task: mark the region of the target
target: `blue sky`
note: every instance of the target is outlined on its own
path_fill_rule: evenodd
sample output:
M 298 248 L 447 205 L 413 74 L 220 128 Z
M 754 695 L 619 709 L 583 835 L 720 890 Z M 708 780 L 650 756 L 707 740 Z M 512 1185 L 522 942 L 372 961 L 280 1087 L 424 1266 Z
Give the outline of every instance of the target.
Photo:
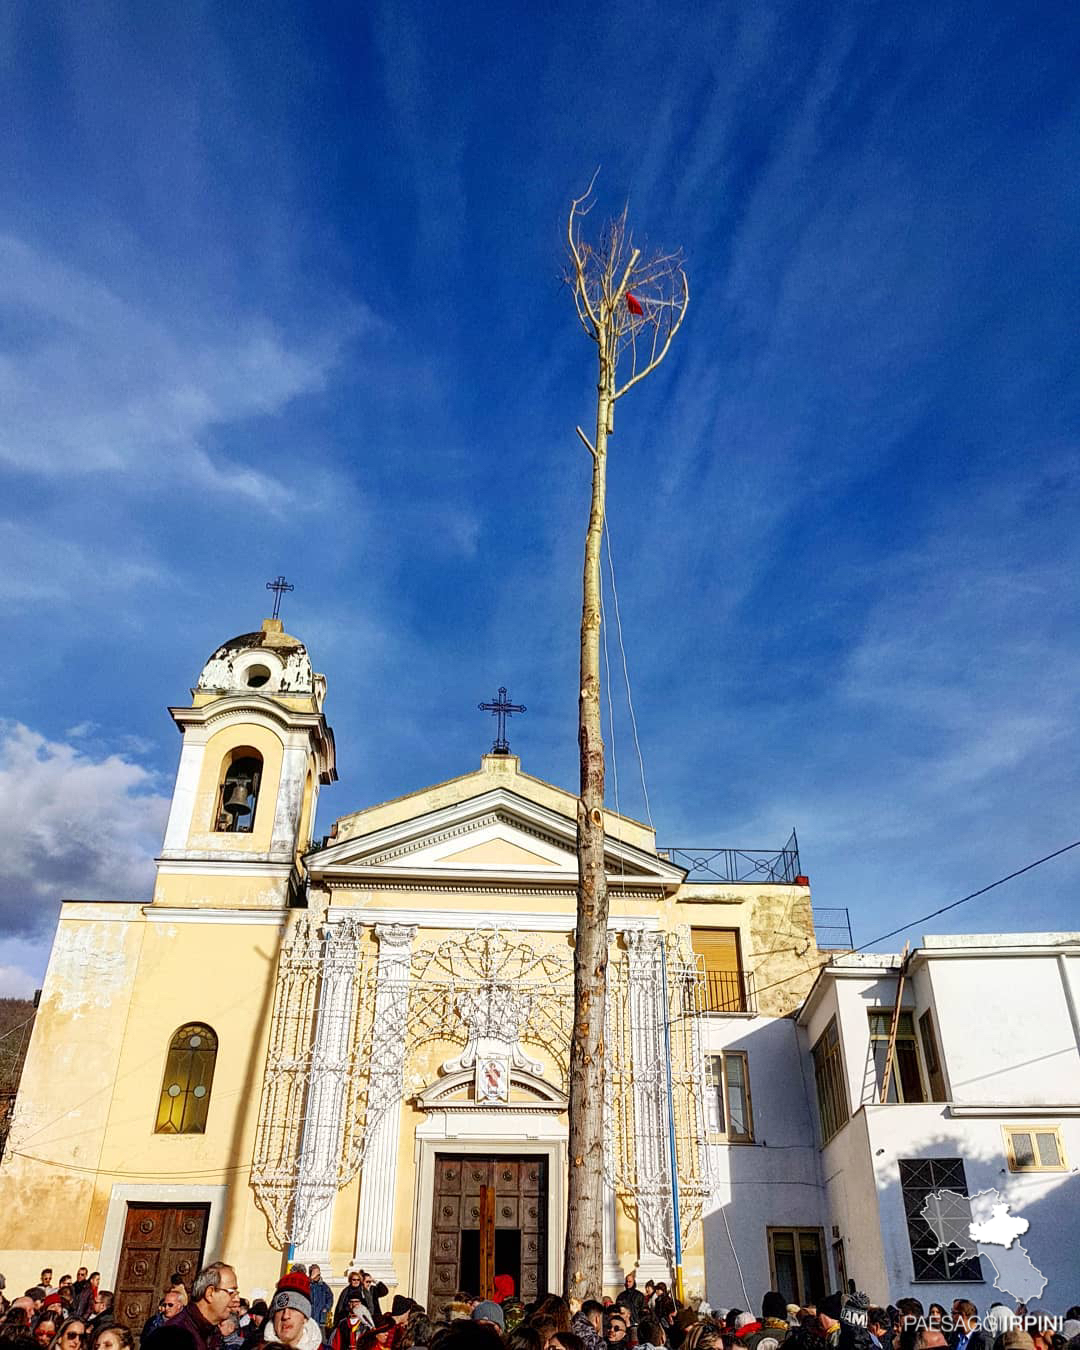
M 594 360 L 560 280 L 565 209 L 599 163 L 600 213 L 628 206 L 639 236 L 686 251 L 694 300 L 666 366 L 621 402 L 610 462 L 610 521 L 625 639 L 654 818 L 662 843 L 779 847 L 795 825 L 819 906 L 849 906 L 859 942 L 1078 837 L 1078 406 L 1080 18 L 1071 4 L 593 6 L 127 5 L 88 2 L 77 6 L 12 5 L 0 17 L 0 534 L 6 646 L 0 781 L 6 875 L 0 876 L 0 990 L 31 989 L 42 973 L 59 897 L 147 898 L 179 741 L 164 708 L 183 699 L 210 650 L 268 612 L 264 581 L 283 570 L 296 585 L 282 612 L 328 677 L 342 781 L 324 794 L 321 821 L 475 767 L 493 732 L 475 706 L 503 683 L 530 711 L 510 729 L 526 770 L 572 788 L 576 782 L 576 646 L 588 462 L 572 428 L 591 417 Z M 931 931 L 1080 927 L 1080 850 L 931 926 Z M 644 814 L 623 699 L 615 699 L 621 807 Z

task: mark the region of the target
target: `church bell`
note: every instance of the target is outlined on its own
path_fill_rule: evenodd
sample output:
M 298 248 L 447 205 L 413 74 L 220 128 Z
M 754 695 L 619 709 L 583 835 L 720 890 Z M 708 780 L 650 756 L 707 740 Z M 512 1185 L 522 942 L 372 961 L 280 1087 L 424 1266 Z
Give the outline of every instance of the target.
M 249 799 L 251 788 L 251 779 L 244 777 L 238 777 L 230 785 L 222 803 L 224 810 L 232 817 L 234 822 L 241 816 L 248 814 L 250 810 Z

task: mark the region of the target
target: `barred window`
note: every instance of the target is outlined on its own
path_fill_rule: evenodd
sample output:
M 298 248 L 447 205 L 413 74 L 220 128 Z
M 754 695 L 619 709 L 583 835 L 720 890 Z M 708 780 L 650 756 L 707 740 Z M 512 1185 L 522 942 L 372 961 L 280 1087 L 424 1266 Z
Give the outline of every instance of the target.
M 814 1065 L 815 1079 L 823 1144 L 833 1137 L 847 1121 L 850 1113 L 836 1018 L 833 1017 L 811 1051 Z
M 976 1247 L 968 1232 L 972 1217 L 963 1159 L 959 1158 L 899 1159 L 899 1172 L 915 1281 L 983 1281 L 982 1269 Z
M 203 1024 L 187 1024 L 177 1029 L 170 1042 L 162 1084 L 155 1129 L 155 1133 L 180 1134 L 205 1132 L 218 1044 L 216 1035 L 211 1028 Z

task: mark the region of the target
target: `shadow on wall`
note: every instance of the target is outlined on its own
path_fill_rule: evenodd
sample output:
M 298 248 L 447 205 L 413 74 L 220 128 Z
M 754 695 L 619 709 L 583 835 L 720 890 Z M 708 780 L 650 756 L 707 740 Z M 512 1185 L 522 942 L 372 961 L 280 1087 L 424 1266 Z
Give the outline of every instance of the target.
M 254 946 L 255 957 L 262 962 L 263 972 L 260 983 L 258 1015 L 249 1041 L 225 1164 L 228 1186 L 221 1236 L 221 1252 L 204 1254 L 204 1265 L 215 1259 L 236 1259 L 230 1253 L 252 1244 L 245 1240 L 244 1228 L 251 1224 L 266 1225 L 266 1219 L 256 1204 L 250 1177 L 263 1089 L 263 1081 L 270 1034 L 270 1025 L 280 953 L 286 939 L 294 911 L 286 910 L 276 944 L 268 952 Z M 246 1150 L 244 1144 L 245 1128 L 250 1122 L 250 1137 Z M 281 1273 L 285 1272 L 287 1252 L 281 1252 Z
M 813 1089 L 800 1051 L 797 1028 L 792 1018 L 774 1018 L 758 1023 L 725 1019 L 710 1026 L 707 1043 L 711 1054 L 723 1051 L 745 1053 L 753 1128 L 753 1142 L 722 1144 L 712 1148 L 718 1184 L 703 1220 L 708 1300 L 715 1307 L 738 1307 L 758 1313 L 763 1295 L 773 1285 L 769 1229 L 791 1232 L 794 1245 L 802 1239 L 819 1253 L 816 1275 L 813 1256 L 807 1258 L 805 1274 L 818 1296 L 837 1284 L 838 1274 L 832 1266 L 820 1153 L 817 1147 Z
M 1041 1296 L 1028 1299 L 1029 1308 L 1057 1314 L 1080 1302 L 1080 1273 L 1075 1254 L 1080 1248 L 1080 1176 L 1076 1167 L 1061 1173 L 1009 1172 L 1003 1144 L 997 1149 L 990 1141 L 993 1131 L 1000 1133 L 1000 1121 L 985 1118 L 976 1122 L 986 1128 L 987 1139 L 978 1144 L 961 1133 L 974 1122 L 958 1119 L 956 1136 L 941 1131 L 915 1148 L 897 1147 L 891 1156 L 875 1156 L 879 1168 L 878 1204 L 891 1297 L 916 1296 L 926 1308 L 933 1300 L 948 1308 L 954 1298 L 969 1298 L 983 1314 L 997 1301 L 1013 1308 L 1017 1300 L 996 1282 L 1012 1286 L 1019 1276 L 1030 1281 L 1027 1262 L 1047 1281 Z M 968 1196 L 995 1190 L 1014 1218 L 1027 1221 L 1028 1228 L 1013 1240 L 1010 1250 L 984 1243 L 979 1256 L 982 1281 L 915 1281 L 908 1217 L 901 1182 L 900 1161 L 921 1162 L 962 1158 Z M 851 1253 L 848 1270 L 861 1290 L 858 1253 Z M 865 1288 L 872 1302 L 883 1301 L 884 1290 Z M 964 1255 L 959 1248 L 949 1248 L 950 1257 L 959 1263 Z M 1000 1274 L 991 1260 L 1000 1250 L 1003 1269 Z M 998 1200 L 985 1195 L 980 1209 L 987 1209 Z M 916 1212 L 922 1205 L 912 1201 L 907 1208 Z M 876 1155 L 883 1144 L 871 1145 Z M 916 1241 L 921 1235 L 914 1219 Z M 1019 1107 L 1016 1120 L 1024 1119 Z

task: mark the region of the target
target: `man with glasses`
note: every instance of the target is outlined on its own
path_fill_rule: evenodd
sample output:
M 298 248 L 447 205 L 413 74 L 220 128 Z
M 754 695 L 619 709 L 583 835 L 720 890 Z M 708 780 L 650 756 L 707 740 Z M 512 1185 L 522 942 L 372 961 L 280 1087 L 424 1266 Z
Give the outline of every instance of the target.
M 178 1314 L 187 1303 L 187 1296 L 182 1286 L 172 1286 L 165 1294 L 159 1303 L 158 1311 L 145 1323 L 140 1336 L 140 1343 L 145 1341 L 167 1321 Z
M 197 1275 L 192 1287 L 191 1300 L 149 1337 L 145 1344 L 146 1350 L 209 1350 L 220 1342 L 218 1328 L 239 1307 L 239 1290 L 235 1269 L 223 1262 L 214 1262 Z
M 617 1310 L 613 1308 L 609 1310 L 606 1320 L 605 1333 L 605 1340 L 609 1348 L 617 1346 L 626 1347 L 627 1343 L 628 1321 L 627 1316 L 621 1308 Z
M 362 1286 L 364 1273 L 358 1269 L 350 1269 L 347 1274 L 347 1283 L 339 1295 L 335 1309 L 333 1319 L 335 1327 L 347 1314 L 349 1301 L 359 1296 L 365 1307 L 368 1302 L 364 1299 Z

